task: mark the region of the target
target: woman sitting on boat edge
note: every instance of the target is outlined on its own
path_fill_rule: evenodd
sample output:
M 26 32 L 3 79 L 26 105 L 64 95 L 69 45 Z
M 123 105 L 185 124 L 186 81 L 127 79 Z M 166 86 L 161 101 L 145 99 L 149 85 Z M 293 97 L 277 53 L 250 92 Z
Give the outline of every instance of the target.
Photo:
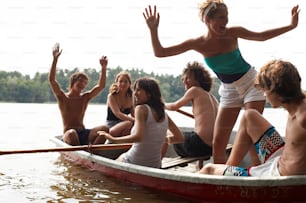
M 130 135 L 119 137 L 115 137 L 108 133 L 103 131 L 99 131 L 98 134 L 103 136 L 107 139 L 114 143 L 128 143 L 133 142 L 132 147 L 126 152 L 120 155 L 117 159 L 118 161 L 156 168 L 161 168 L 161 160 L 162 158 L 161 153 L 162 147 L 166 139 L 168 127 L 173 134 L 179 133 L 183 136 L 180 130 L 168 116 L 165 111 L 165 107 L 159 86 L 155 79 L 146 77 L 142 77 L 137 79 L 134 84 L 134 93 L 135 113 L 135 122 Z
M 115 78 L 115 82 L 111 85 L 109 89 L 109 93 L 107 99 L 107 112 L 106 125 L 109 129 L 109 132 L 112 136 L 117 137 L 126 135 L 130 134 L 130 131 L 134 123 L 134 117 L 133 92 L 131 87 L 132 81 L 130 74 L 126 71 L 122 71 L 117 74 Z
M 226 164 L 208 164 L 203 167 L 199 173 L 220 175 L 229 176 L 250 176 L 265 177 L 278 176 L 301 175 L 306 175 L 306 106 L 305 95 L 301 88 L 301 78 L 295 66 L 289 62 L 280 60 L 272 60 L 262 67 L 257 76 L 255 82 L 255 86 L 263 90 L 268 100 L 273 108 L 282 107 L 288 111 L 288 117 L 285 134 L 285 141 L 279 134 L 271 124 L 260 114 L 256 111 L 252 110 L 246 110 L 242 117 L 238 131 L 235 140 L 231 154 Z M 255 146 L 261 164 L 257 166 L 252 166 L 248 168 L 242 168 L 238 166 L 251 146 Z

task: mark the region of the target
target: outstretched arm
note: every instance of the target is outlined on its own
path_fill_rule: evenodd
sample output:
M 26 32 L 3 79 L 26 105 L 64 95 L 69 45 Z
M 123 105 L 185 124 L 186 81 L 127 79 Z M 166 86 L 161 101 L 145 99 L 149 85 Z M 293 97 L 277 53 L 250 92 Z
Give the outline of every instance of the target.
M 196 97 L 195 93 L 196 95 L 195 89 L 196 88 L 192 87 L 190 88 L 185 92 L 184 96 L 179 99 L 176 101 L 171 103 L 167 103 L 165 104 L 165 108 L 168 110 L 175 111 L 186 105 L 191 102 L 192 102 L 192 100 Z
M 116 117 L 123 121 L 125 121 L 125 120 L 134 122 L 134 117 L 132 117 L 122 112 L 121 113 L 120 107 L 114 95 L 110 94 L 109 94 L 107 98 L 107 104 L 111 109 L 113 113 L 114 113 Z M 131 114 L 133 113 L 133 109 L 132 108 Z
M 101 72 L 101 73 L 98 84 L 91 89 L 88 93 L 89 95 L 89 99 L 91 99 L 98 95 L 104 88 L 106 84 L 106 72 L 108 61 L 108 60 L 107 56 L 103 56 L 100 58 Z
M 118 137 L 114 137 L 108 133 L 103 131 L 99 131 L 98 134 L 104 137 L 112 142 L 117 143 L 123 143 L 140 142 L 142 141 L 145 133 L 146 123 L 148 112 L 147 108 L 143 105 L 137 105 L 135 109 L 135 122 L 134 127 L 135 129 L 132 134 L 124 136 Z
M 52 90 L 53 91 L 55 95 L 59 95 L 61 92 L 60 86 L 56 80 L 55 78 L 56 72 L 56 68 L 58 59 L 62 52 L 62 50 L 60 50 L 60 47 L 58 43 L 56 43 L 53 48 L 53 61 L 51 67 L 51 69 L 49 73 L 49 80 Z
M 273 38 L 289 31 L 297 27 L 298 23 L 299 15 L 299 7 L 298 5 L 294 7 L 293 7 L 291 11 L 292 16 L 291 19 L 291 24 L 287 26 L 277 28 L 268 30 L 261 32 L 253 32 L 248 30 L 241 27 L 232 28 L 232 30 L 231 32 L 237 37 L 249 40 L 264 41 Z
M 148 8 L 145 8 L 145 12 L 143 12 L 143 15 L 150 30 L 152 46 L 153 46 L 153 50 L 156 57 L 163 57 L 176 55 L 180 54 L 189 50 L 196 49 L 196 44 L 197 46 L 196 40 L 191 39 L 184 42 L 183 43 L 165 48 L 161 45 L 158 34 L 158 28 L 160 17 L 159 13 L 157 11 L 156 6 L 154 6 L 153 12 L 151 6 L 148 6 Z

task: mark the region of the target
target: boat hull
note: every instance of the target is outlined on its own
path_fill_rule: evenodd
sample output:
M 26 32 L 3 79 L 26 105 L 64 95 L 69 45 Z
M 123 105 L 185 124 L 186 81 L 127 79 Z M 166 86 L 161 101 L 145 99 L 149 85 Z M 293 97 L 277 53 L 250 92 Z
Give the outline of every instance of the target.
M 168 170 L 145 167 L 132 164 L 118 162 L 108 158 L 82 151 L 74 152 L 62 152 L 62 155 L 68 160 L 86 167 L 100 172 L 105 175 L 113 177 L 119 180 L 130 182 L 135 184 L 183 197 L 181 198 L 192 200 L 196 202 L 287 202 L 306 202 L 306 176 L 296 176 L 272 178 L 268 179 L 266 178 L 244 177 L 230 177 L 206 175 L 191 173 L 185 173 Z M 55 138 L 54 142 L 59 146 L 65 146 L 65 144 Z

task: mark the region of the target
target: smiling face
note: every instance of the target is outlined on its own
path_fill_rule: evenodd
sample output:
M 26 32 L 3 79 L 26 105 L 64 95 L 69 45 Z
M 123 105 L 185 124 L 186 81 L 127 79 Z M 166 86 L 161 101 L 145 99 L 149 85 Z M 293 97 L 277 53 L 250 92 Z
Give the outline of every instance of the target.
M 86 78 L 80 77 L 79 77 L 74 84 L 73 83 L 72 89 L 78 92 L 82 92 L 86 87 L 88 83 L 88 80 Z
M 146 104 L 148 100 L 149 96 L 147 93 L 144 89 L 140 88 L 138 84 L 136 84 L 136 86 L 134 88 L 134 99 L 135 105 Z
M 187 72 L 183 74 L 182 78 L 182 82 L 184 85 L 186 90 L 192 87 L 193 86 L 199 86 L 199 83 L 195 78 L 194 74 L 190 73 L 191 72 Z
M 126 77 L 128 76 L 122 75 L 120 76 L 119 76 L 116 82 L 118 89 L 118 91 L 122 91 L 126 92 L 130 87 L 131 84 L 129 78 Z
M 224 34 L 226 30 L 226 26 L 228 22 L 228 12 L 226 7 L 219 7 L 216 12 L 212 17 L 207 16 L 206 19 L 206 23 L 209 29 L 213 32 L 218 35 L 222 35 Z
M 73 73 L 75 74 L 71 75 L 70 80 L 70 89 L 74 89 L 72 90 L 79 92 L 83 91 L 86 87 L 88 83 L 88 76 L 84 73 L 79 72 L 77 73 Z

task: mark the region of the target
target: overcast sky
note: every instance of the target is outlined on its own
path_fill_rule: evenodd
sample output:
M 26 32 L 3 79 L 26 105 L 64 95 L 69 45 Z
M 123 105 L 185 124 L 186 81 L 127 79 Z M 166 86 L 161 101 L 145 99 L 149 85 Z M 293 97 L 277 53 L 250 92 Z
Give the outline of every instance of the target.
M 134 68 L 142 69 L 147 72 L 162 73 L 179 75 L 187 62 L 196 60 L 203 62 L 201 55 L 192 51 L 176 56 L 164 58 L 157 58 L 153 55 L 149 32 L 142 13 L 147 5 L 157 5 L 161 16 L 159 30 L 161 43 L 165 46 L 180 42 L 189 38 L 198 37 L 206 32 L 206 26 L 200 20 L 198 16 L 198 0 L 157 0 L 153 1 L 143 0 L 21 0 L 1 0 L 0 13 L 0 70 L 16 70 L 22 73 L 32 75 L 36 72 L 48 72 L 52 61 L 52 48 L 55 42 L 59 42 L 63 50 L 58 63 L 59 68 L 99 68 L 99 58 L 103 55 L 109 56 L 109 68 L 120 66 L 125 69 Z M 239 40 L 240 48 L 245 59 L 257 69 L 267 61 L 271 59 L 282 59 L 289 60 L 297 66 L 302 76 L 306 78 L 306 69 L 303 63 L 306 56 L 304 44 L 304 39 L 306 28 L 306 10 L 306 1 L 300 0 L 259 0 L 255 1 L 245 0 L 229 0 L 225 1 L 229 8 L 229 25 L 240 25 L 255 31 L 259 31 L 289 24 L 291 19 L 291 10 L 293 6 L 299 4 L 301 9 L 299 26 L 294 30 L 271 40 L 264 42 L 259 42 Z M 306 81 L 303 80 L 303 88 L 306 89 Z

